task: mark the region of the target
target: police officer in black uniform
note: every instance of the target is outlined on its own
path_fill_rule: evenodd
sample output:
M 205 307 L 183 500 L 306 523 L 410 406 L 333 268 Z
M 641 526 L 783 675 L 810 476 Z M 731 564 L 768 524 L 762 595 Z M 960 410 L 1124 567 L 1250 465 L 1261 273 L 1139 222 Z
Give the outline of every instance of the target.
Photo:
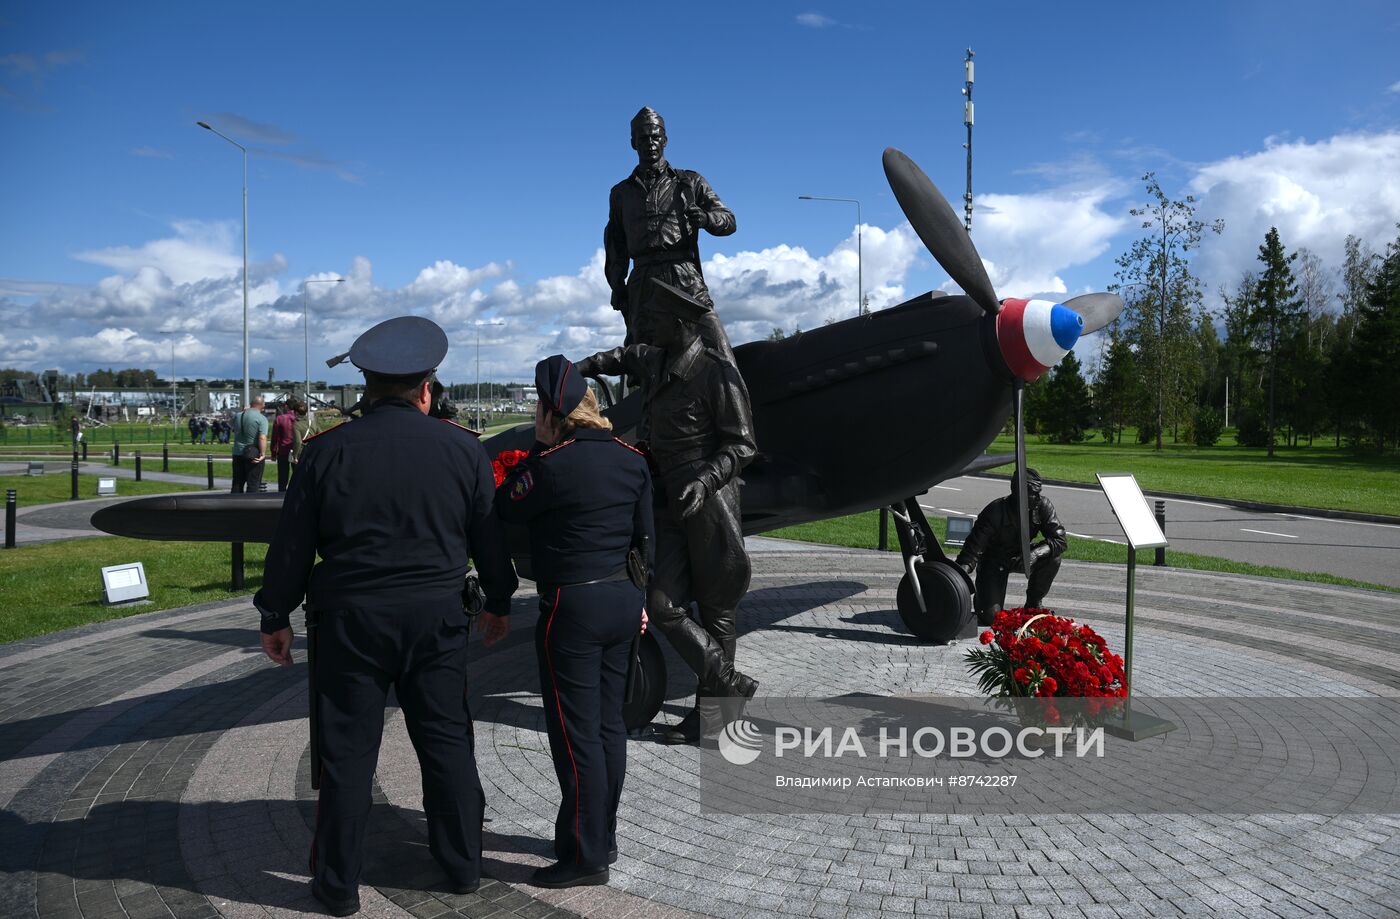
M 528 457 L 510 471 L 495 494 L 497 512 L 507 522 L 528 524 L 533 570 L 541 599 L 535 636 L 544 710 L 553 760 L 562 795 L 555 827 L 555 863 L 535 871 L 531 885 L 553 888 L 608 883 L 610 862 L 616 859 L 615 822 L 626 766 L 626 732 L 622 710 L 631 641 L 645 625 L 643 585 L 650 558 L 635 558 L 629 573 L 628 553 L 647 554 L 653 532 L 652 486 L 645 457 L 612 435 L 610 422 L 600 416 L 584 377 L 561 355 L 553 355 L 536 365 L 536 441 Z
M 980 625 L 990 625 L 994 614 L 1004 607 L 1009 571 L 1023 569 L 1017 499 L 1019 479 L 1013 474 L 1010 496 L 994 500 L 982 510 L 955 561 L 970 574 L 976 573 L 976 592 L 975 605 Z M 1040 608 L 1061 566 L 1060 559 L 1067 546 L 1066 533 L 1050 500 L 1042 495 L 1042 479 L 1035 469 L 1027 468 L 1027 504 L 1030 510 L 1029 529 L 1032 540 L 1038 535 L 1044 538 L 1031 546 L 1031 565 L 1025 607 Z
M 475 764 L 470 714 L 465 694 L 469 620 L 463 608 L 464 579 L 474 558 L 487 599 L 479 623 L 489 645 L 507 634 L 510 598 L 517 585 L 499 518 L 493 513 L 494 481 L 486 451 L 467 429 L 429 417 L 433 370 L 447 353 L 447 337 L 435 323 L 419 317 L 399 317 L 377 325 L 356 339 L 348 358 L 364 372 L 369 406 L 363 417 L 306 440 L 298 474 L 292 479 L 265 563 L 263 587 L 253 599 L 262 616 L 263 648 L 277 664 L 291 664 L 289 615 L 306 597 L 309 624 L 318 616 L 314 675 L 322 761 L 317 822 L 311 855 L 312 892 L 332 915 L 345 916 L 359 910 L 358 881 L 387 691 L 393 684 L 420 762 L 430 850 L 456 892 L 471 892 L 479 885 L 484 797 Z

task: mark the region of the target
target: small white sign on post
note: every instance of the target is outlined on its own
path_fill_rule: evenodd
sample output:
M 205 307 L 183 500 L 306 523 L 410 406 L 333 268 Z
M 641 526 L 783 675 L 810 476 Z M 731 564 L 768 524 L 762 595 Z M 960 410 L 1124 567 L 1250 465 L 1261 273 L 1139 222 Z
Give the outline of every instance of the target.
M 150 596 L 142 562 L 136 562 L 121 565 L 102 567 L 102 572 L 104 602 L 109 605 L 146 599 Z
M 97 485 L 97 494 L 100 496 L 112 496 L 117 494 L 116 477 L 99 477 Z
M 1135 741 L 1163 734 L 1175 729 L 1176 725 L 1164 719 L 1133 712 L 1131 706 L 1136 558 L 1138 550 L 1167 547 L 1168 541 L 1133 475 L 1124 473 L 1098 474 L 1096 476 L 1128 543 L 1127 592 L 1123 660 L 1130 695 L 1124 700 L 1123 723 L 1106 725 L 1105 730 L 1112 735 Z

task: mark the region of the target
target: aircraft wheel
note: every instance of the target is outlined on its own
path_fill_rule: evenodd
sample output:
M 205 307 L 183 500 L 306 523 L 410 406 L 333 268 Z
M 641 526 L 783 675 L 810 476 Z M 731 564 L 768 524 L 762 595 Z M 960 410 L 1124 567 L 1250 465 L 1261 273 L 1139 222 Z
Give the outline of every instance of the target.
M 638 659 L 635 694 L 630 702 L 624 704 L 624 719 L 626 727 L 630 732 L 639 729 L 650 723 L 659 712 L 664 701 L 667 685 L 666 665 L 661 647 L 649 627 L 638 645 Z
M 897 592 L 897 608 L 906 627 L 919 639 L 933 643 L 946 643 L 954 639 L 969 623 L 972 616 L 972 597 L 967 578 L 951 564 L 935 562 L 915 565 L 927 611 L 921 610 L 908 574 L 901 579 Z

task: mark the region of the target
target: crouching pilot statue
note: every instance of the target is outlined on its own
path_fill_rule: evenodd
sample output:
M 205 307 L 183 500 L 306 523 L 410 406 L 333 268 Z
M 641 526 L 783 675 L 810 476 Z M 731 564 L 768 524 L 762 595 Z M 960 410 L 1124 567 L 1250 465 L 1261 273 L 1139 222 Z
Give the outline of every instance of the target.
M 975 571 L 975 607 L 980 625 L 990 625 L 996 612 L 1004 608 L 1009 572 L 1023 569 L 1017 499 L 1019 480 L 1013 475 L 1010 496 L 993 500 L 982 510 L 955 561 L 971 576 Z M 1058 519 L 1052 503 L 1042 493 L 1042 479 L 1036 470 L 1028 468 L 1026 488 L 1031 538 L 1044 537 L 1031 545 L 1031 562 L 1025 607 L 1041 607 L 1061 566 L 1060 559 L 1066 548 L 1066 531 Z

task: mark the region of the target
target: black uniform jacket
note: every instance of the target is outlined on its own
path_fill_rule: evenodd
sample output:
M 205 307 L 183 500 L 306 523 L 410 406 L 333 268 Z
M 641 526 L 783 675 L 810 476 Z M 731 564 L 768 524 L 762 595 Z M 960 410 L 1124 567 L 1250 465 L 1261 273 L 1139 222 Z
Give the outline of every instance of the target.
M 306 440 L 300 463 L 287 491 L 277 530 L 265 560 L 264 585 L 254 598 L 264 617 L 264 632 L 284 625 L 305 594 L 316 608 L 329 609 L 460 601 L 470 560 L 475 559 L 490 613 L 508 615 L 510 598 L 518 585 L 499 518 L 493 513 L 494 479 L 486 451 L 471 432 L 453 423 L 428 417 L 404 399 L 379 400 L 366 415 Z
M 527 458 L 513 468 L 496 491 L 496 510 L 504 521 L 529 525 L 533 571 L 537 584 L 556 586 L 582 583 L 612 576 L 624 569 L 629 548 L 647 536 L 648 556 L 653 552 L 654 528 L 651 479 L 644 456 L 605 430 L 579 428 L 570 438 L 550 448 L 537 442 Z
M 1003 564 L 1021 555 L 1019 515 L 1014 497 L 1008 496 L 990 502 L 978 516 L 957 558 L 957 564 L 975 563 L 984 557 Z M 1031 540 L 1042 535 L 1052 558 L 1059 558 L 1067 547 L 1066 532 L 1057 517 L 1052 503 L 1043 495 L 1031 505 L 1029 533 Z
M 638 344 L 593 355 L 593 368 L 607 375 L 626 373 L 643 378 L 646 403 L 638 433 L 656 462 L 664 485 L 675 494 L 688 481 L 701 480 L 711 495 L 735 479 L 757 451 L 748 392 L 739 371 L 718 352 L 707 349 L 699 338 L 674 357 L 659 347 Z

